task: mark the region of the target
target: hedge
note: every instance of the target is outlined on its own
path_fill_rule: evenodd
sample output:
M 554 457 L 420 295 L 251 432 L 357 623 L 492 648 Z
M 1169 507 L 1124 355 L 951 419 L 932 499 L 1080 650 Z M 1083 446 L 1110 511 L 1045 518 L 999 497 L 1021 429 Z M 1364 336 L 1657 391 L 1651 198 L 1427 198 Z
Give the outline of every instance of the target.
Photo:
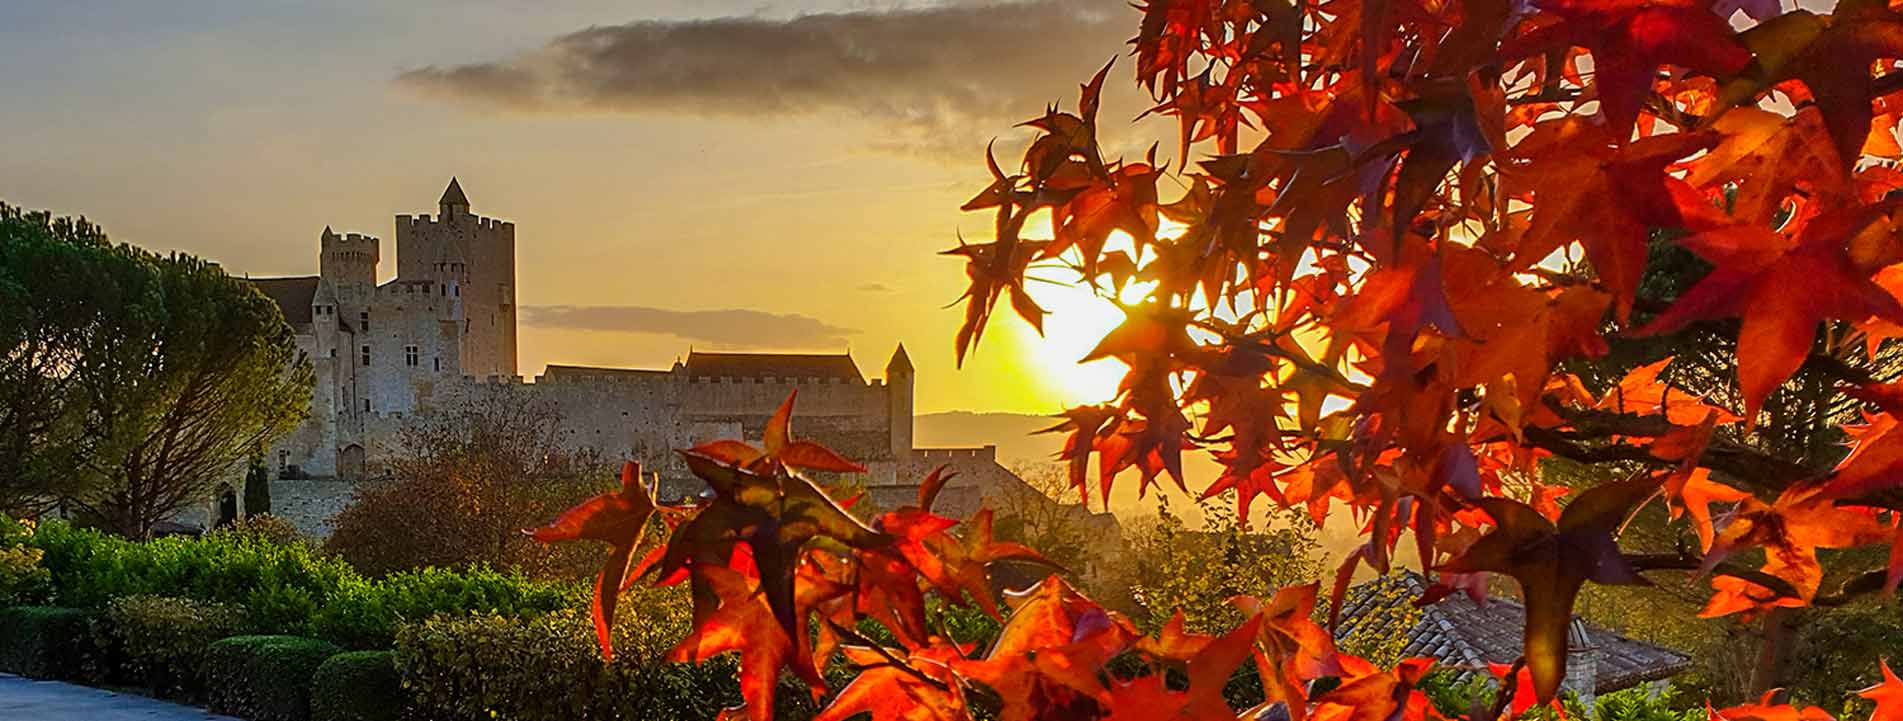
M 312 680 L 319 668 L 341 649 L 325 641 L 297 636 L 273 635 L 269 636 L 236 636 L 213 642 L 204 654 L 209 711 L 235 715 L 253 721 L 308 721 L 311 717 Z
M 85 677 L 86 661 L 94 655 L 91 629 L 94 613 L 87 610 L 37 606 L 0 608 L 0 671 L 41 679 L 81 680 Z
M 245 632 L 248 627 L 246 615 L 242 609 L 230 605 L 159 596 L 132 596 L 111 601 L 104 616 L 109 634 L 124 654 L 126 670 L 132 679 L 149 687 L 154 695 L 193 699 L 201 698 L 206 685 L 205 660 L 208 647 L 216 640 Z
M 723 657 L 703 665 L 671 664 L 657 660 L 665 649 L 643 641 L 648 626 L 671 626 L 673 618 L 641 618 L 638 609 L 627 624 L 617 624 L 617 655 L 614 663 L 603 663 L 594 643 L 591 623 L 584 612 L 561 612 L 526 621 L 495 616 L 441 617 L 402 629 L 398 637 L 397 664 L 418 705 L 433 712 L 430 718 L 481 721 L 500 718 L 515 721 L 564 721 L 580 718 L 620 718 L 659 721 L 712 719 L 720 709 L 740 702 L 731 658 Z M 805 714 L 791 713 L 779 717 L 797 719 Z
M 311 718 L 315 721 L 399 721 L 411 706 L 410 695 L 404 687 L 396 665 L 394 651 L 352 651 L 333 655 L 317 669 L 311 684 Z
M 312 620 L 313 635 L 348 648 L 363 650 L 391 649 L 400 624 L 421 621 L 440 613 L 465 614 L 474 612 L 512 617 L 530 617 L 580 604 L 579 585 L 532 581 L 517 574 L 507 574 L 482 566 L 459 571 L 432 568 L 394 574 L 374 582 L 345 583 L 325 604 Z
M 212 534 L 203 539 L 176 537 L 136 542 L 59 522 L 45 522 L 32 533 L 26 543 L 45 552 L 40 563 L 52 573 L 53 595 L 61 605 L 102 609 L 114 598 L 135 595 L 168 596 L 243 606 L 252 625 L 263 630 L 305 632 L 323 602 L 334 596 L 344 584 L 362 579 L 346 562 L 321 556 L 304 544 L 277 544 L 256 535 Z
M 55 521 L 32 526 L 0 517 L 0 545 L 37 550 L 38 565 L 51 573 L 48 594 L 61 606 L 104 609 L 115 599 L 131 596 L 175 597 L 242 608 L 250 631 L 320 637 L 351 649 L 390 649 L 398 625 L 440 614 L 485 613 L 526 617 L 580 604 L 587 591 L 585 584 L 547 582 L 481 567 L 459 570 L 429 569 L 395 574 L 382 579 L 367 579 L 341 559 L 325 556 L 305 542 L 281 543 L 265 533 L 215 532 L 200 540 L 174 536 L 140 543 Z

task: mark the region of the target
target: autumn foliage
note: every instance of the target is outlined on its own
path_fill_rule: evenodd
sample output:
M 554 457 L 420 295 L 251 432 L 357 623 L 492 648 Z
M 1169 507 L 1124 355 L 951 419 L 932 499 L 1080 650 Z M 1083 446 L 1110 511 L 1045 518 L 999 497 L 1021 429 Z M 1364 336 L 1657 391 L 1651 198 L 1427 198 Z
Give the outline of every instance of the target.
M 964 259 L 970 283 L 955 353 L 972 353 L 1001 305 L 1036 329 L 1047 315 L 1025 288 L 1032 267 L 1066 267 L 1128 316 L 1088 354 L 1129 367 L 1115 399 L 1066 413 L 1064 457 L 1081 494 L 1094 464 L 1104 492 L 1131 469 L 1141 487 L 1182 480 L 1183 453 L 1211 452 L 1225 470 L 1202 494 L 1236 492 L 1245 517 L 1253 502 L 1355 516 L 1367 539 L 1328 584 L 1288 587 L 1270 599 L 1236 599 L 1245 620 L 1229 632 L 1203 637 L 1174 624 L 1149 637 L 1054 577 L 1000 606 L 984 581 L 987 562 L 1035 552 L 992 542 L 984 514 L 964 525 L 932 513 L 930 479 L 917 504 L 862 521 L 800 471 L 852 471 L 851 462 L 792 439 L 784 407 L 758 450 L 726 442 L 683 452 L 715 494 L 696 508 L 662 509 L 673 537 L 626 573 L 629 531 L 649 506 L 637 472 L 621 494 L 590 501 L 543 532 L 545 539 L 592 538 L 616 544 L 599 590 L 641 578 L 693 586 L 698 627 L 674 652 L 680 660 L 738 651 L 748 718 L 765 719 L 782 668 L 825 691 L 818 669 L 838 659 L 861 669 L 821 718 L 968 719 L 980 708 L 1006 719 L 1208 719 L 1262 714 L 1223 705 L 1221 682 L 1248 664 L 1292 720 L 1385 721 L 1435 715 L 1415 687 L 1432 662 L 1415 658 L 1384 669 L 1336 652 L 1314 609 L 1340 597 L 1358 567 L 1387 571 L 1404 537 L 1437 583 L 1428 595 L 1482 591 L 1493 574 L 1516 580 L 1528 608 L 1524 655 L 1491 716 L 1555 698 L 1566 664 L 1566 626 L 1584 584 L 1646 584 L 1646 570 L 1705 571 L 1714 589 L 1707 614 L 1756 614 L 1896 587 L 1903 560 L 1829 590 L 1816 550 L 1896 543 L 1903 482 L 1903 388 L 1842 361 L 1903 333 L 1902 177 L 1895 131 L 1903 101 L 1903 15 L 1879 0 L 1842 0 L 1828 16 L 1760 0 L 1150 0 L 1136 5 L 1135 80 L 1180 127 L 1174 157 L 1108 158 L 1098 99 L 1115 61 L 1084 84 L 1075 112 L 1052 108 L 1026 123 L 1037 135 L 1017 164 L 986 156 L 992 182 L 963 207 L 995 218 L 993 236 L 946 252 Z M 1597 392 L 1568 368 L 1622 339 L 1661 336 L 1717 321 L 1735 341 L 1735 405 L 1670 386 L 1654 363 Z M 1841 464 L 1819 473 L 1776 457 L 1757 443 L 1769 397 L 1807 365 L 1836 371 L 1833 393 L 1866 404 Z M 1668 557 L 1622 552 L 1617 536 L 1637 509 L 1657 502 L 1694 527 L 1703 548 Z M 987 648 L 960 647 L 925 621 L 922 597 L 930 592 L 1007 616 L 1002 636 Z M 1663 300 L 1640 293 L 1660 243 L 1687 249 L 1711 267 L 1684 292 Z M 1634 470 L 1625 478 L 1564 497 L 1539 485 L 1541 460 L 1555 457 Z M 1712 711 L 1724 720 L 1828 718 L 1768 701 Z M 1880 719 L 1896 718 L 1903 685 L 1887 672 L 1871 697 Z M 853 629 L 866 618 L 888 627 L 897 645 L 875 643 Z M 1110 671 L 1111 658 L 1132 656 L 1145 671 Z

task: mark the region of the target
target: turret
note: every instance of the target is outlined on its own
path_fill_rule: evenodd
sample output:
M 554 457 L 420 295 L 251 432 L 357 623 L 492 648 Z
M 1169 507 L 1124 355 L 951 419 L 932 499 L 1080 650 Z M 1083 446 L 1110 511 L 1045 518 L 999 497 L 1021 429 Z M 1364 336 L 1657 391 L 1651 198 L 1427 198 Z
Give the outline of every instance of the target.
M 320 276 L 335 285 L 340 295 L 349 296 L 366 295 L 374 290 L 380 256 L 380 241 L 376 237 L 353 233 L 339 235 L 327 226 L 320 235 Z
M 439 209 L 442 222 L 448 222 L 456 218 L 469 215 L 469 201 L 461 188 L 456 178 L 453 177 L 439 201 Z
M 913 390 L 914 368 L 901 342 L 896 348 L 885 369 L 885 380 L 891 452 L 897 457 L 906 458 L 913 448 Z

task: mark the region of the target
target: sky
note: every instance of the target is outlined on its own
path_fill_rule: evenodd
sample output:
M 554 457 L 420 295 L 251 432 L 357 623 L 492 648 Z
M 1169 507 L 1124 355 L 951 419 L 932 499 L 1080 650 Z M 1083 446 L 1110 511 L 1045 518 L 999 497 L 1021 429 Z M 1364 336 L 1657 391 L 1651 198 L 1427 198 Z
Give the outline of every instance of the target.
M 459 177 L 476 213 L 516 222 L 522 373 L 533 377 L 547 362 L 662 368 L 692 349 L 852 352 L 864 373 L 877 376 L 900 340 L 918 368 L 917 411 L 971 410 L 1051 413 L 1075 403 L 1105 400 L 1118 375 L 1114 360 L 1074 366 L 1119 313 L 1060 283 L 1032 288 L 1052 311 L 1045 340 L 1003 313 L 962 371 L 953 369 L 952 342 L 964 280 L 962 263 L 934 254 L 965 239 L 988 241 L 989 215 L 960 213 L 957 206 L 988 183 L 981 153 L 994 137 L 1008 166 L 1031 132 L 1014 126 L 1054 101 L 1074 109 L 1078 84 L 1123 50 L 1138 18 L 1122 0 L 753 3 L 728 0 L 297 2 L 274 0 L 28 0 L 0 6 L 0 201 L 93 219 L 120 241 L 203 256 L 249 276 L 315 274 L 322 228 L 384 237 L 383 277 L 394 273 L 393 214 L 431 212 L 450 176 Z M 1132 155 L 1174 130 L 1153 120 L 1125 125 L 1145 108 L 1123 57 L 1105 95 L 1106 144 Z

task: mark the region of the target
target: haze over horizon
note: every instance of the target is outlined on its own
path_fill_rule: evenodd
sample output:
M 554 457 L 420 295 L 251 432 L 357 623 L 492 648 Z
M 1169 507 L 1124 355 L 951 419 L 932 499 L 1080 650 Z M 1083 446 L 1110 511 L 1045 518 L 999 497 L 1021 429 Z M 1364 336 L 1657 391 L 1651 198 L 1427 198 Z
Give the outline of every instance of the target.
M 1032 287 L 1053 316 L 1044 342 L 1016 318 L 997 323 L 961 372 L 951 354 L 963 265 L 936 252 L 990 232 L 991 216 L 957 208 L 988 181 L 981 153 L 994 136 L 1005 158 L 1030 132 L 1012 125 L 1054 102 L 1073 108 L 1079 80 L 1122 51 L 1135 14 L 1120 3 L 1062 0 L 903 2 L 819 0 L 763 5 L 726 0 L 576 1 L 553 7 L 522 1 L 310 4 L 191 0 L 161 8 L 126 0 L 0 6 L 0 64 L 28 70 L 8 78 L 13 102 L 0 107 L 9 152 L 0 156 L 0 200 L 94 220 L 115 238 L 159 251 L 191 252 L 253 277 L 313 274 L 323 227 L 383 238 L 383 278 L 395 273 L 392 215 L 429 212 L 451 176 L 459 177 L 477 213 L 517 223 L 522 375 L 535 376 L 548 363 L 664 368 L 691 349 L 852 352 L 864 372 L 877 376 L 894 344 L 903 340 L 919 370 L 918 409 L 1055 413 L 1067 405 L 1105 400 L 1119 375 L 1113 361 L 1073 365 L 1121 315 L 1078 290 L 1050 283 Z M 1152 137 L 1121 126 L 1145 107 L 1122 58 L 1104 99 L 1116 138 Z

